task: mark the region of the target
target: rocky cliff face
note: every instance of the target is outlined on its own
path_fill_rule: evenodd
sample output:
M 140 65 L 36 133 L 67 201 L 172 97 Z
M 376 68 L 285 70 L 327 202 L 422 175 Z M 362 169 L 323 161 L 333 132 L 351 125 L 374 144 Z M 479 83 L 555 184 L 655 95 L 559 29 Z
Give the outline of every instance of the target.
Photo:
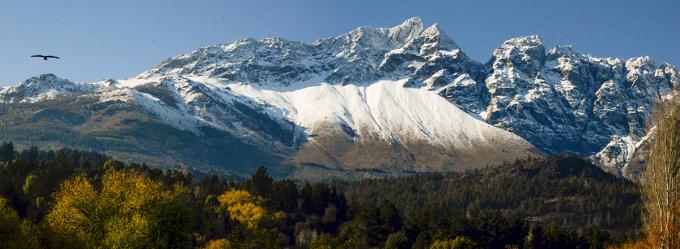
M 570 46 L 556 47 L 547 51 L 538 35 L 509 39 L 495 50 L 490 61 L 477 71 L 483 72 L 483 77 L 463 74 L 440 84 L 439 93 L 471 114 L 476 114 L 488 123 L 520 135 L 547 153 L 573 153 L 590 158 L 607 171 L 634 180 L 644 166 L 639 166 L 641 153 L 636 153 L 648 131 L 646 126 L 654 102 L 667 94 L 680 83 L 680 77 L 676 68 L 668 64 L 656 65 L 650 57 L 633 58 L 625 61 L 615 58 L 597 58 L 575 52 Z M 634 153 L 638 155 L 635 170 L 628 167 Z
M 540 39 L 536 35 L 508 40 L 495 50 L 491 61 L 486 64 L 490 73 L 483 83 L 488 92 L 488 103 L 479 115 L 489 123 L 517 134 L 549 153 L 573 153 L 584 156 L 601 153 L 595 162 L 609 171 L 624 176 L 630 176 L 631 172 L 626 172 L 628 161 L 624 154 L 599 152 L 617 147 L 621 151 L 635 150 L 636 145 L 647 133 L 646 123 L 650 116 L 654 101 L 670 93 L 671 89 L 680 83 L 677 69 L 667 64 L 656 65 L 649 57 L 632 58 L 626 61 L 612 58 L 596 58 L 574 52 L 571 47 L 555 47 L 546 52 Z M 481 98 L 478 103 L 484 103 L 485 99 Z M 470 108 L 470 112 L 479 111 Z
M 342 35 L 306 43 L 274 38 L 260 40 L 246 39 L 204 48 L 171 58 L 133 78 L 92 83 L 74 83 L 48 75 L 39 76 L 0 91 L 0 101 L 6 117 L 8 112 L 46 115 L 51 112 L 68 113 L 64 126 L 72 140 L 56 135 L 40 135 L 28 128 L 20 131 L 5 126 L 0 132 L 4 138 L 59 145 L 90 148 L 99 141 L 107 141 L 97 148 L 121 155 L 133 155 L 165 163 L 175 156 L 181 164 L 246 172 L 255 163 L 290 165 L 289 175 L 322 174 L 352 175 L 457 170 L 485 165 L 541 153 L 573 153 L 590 158 L 610 172 L 627 177 L 635 175 L 628 166 L 645 134 L 645 124 L 654 101 L 680 83 L 678 70 L 667 64 L 657 65 L 648 57 L 630 59 L 598 58 L 580 54 L 567 47 L 557 47 L 547 50 L 538 36 L 509 39 L 493 52 L 491 60 L 483 64 L 470 59 L 436 24 L 426 28 L 418 17 L 391 28 L 361 27 Z M 124 133 L 150 123 L 156 124 L 172 134 L 174 148 L 138 132 Z M 121 137 L 130 137 L 139 136 L 138 142 L 128 144 L 133 152 L 120 149 Z M 222 147 L 241 147 L 249 149 L 226 149 L 229 153 L 214 148 L 217 143 Z M 216 152 L 197 157 L 192 154 L 203 149 Z M 14 121 L 19 127 L 30 126 L 31 119 L 22 121 Z M 233 165 L 225 166 L 231 156 L 239 158 Z M 253 153 L 251 160 L 242 153 Z M 11 136 L 10 132 L 27 136 Z

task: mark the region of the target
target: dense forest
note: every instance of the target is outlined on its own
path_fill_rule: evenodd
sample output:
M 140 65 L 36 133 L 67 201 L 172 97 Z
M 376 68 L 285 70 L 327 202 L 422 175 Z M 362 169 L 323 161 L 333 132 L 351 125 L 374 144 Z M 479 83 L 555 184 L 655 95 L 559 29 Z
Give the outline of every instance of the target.
M 272 179 L 263 166 L 247 179 L 228 179 L 217 176 L 196 177 L 184 170 L 162 170 L 142 164 L 125 164 L 97 153 L 71 150 L 44 151 L 34 147 L 17 153 L 10 142 L 0 145 L 0 248 L 601 248 L 635 239 L 640 228 L 640 200 L 638 187 L 633 183 L 610 176 L 581 159 L 565 156 L 523 160 L 493 168 L 461 173 L 418 175 L 398 178 L 326 183 Z
M 462 173 L 431 174 L 389 179 L 370 179 L 357 182 L 340 182 L 336 184 L 352 203 L 360 205 L 370 205 L 386 199 L 408 214 L 433 207 L 438 213 L 454 210 L 464 211 L 477 210 L 495 210 L 519 214 L 532 223 L 545 225 L 556 224 L 573 228 L 594 226 L 614 232 L 630 232 L 638 230 L 642 224 L 640 219 L 641 209 L 639 186 L 629 181 L 618 178 L 601 170 L 580 158 L 566 155 L 559 155 L 546 158 L 530 158 L 499 166 Z

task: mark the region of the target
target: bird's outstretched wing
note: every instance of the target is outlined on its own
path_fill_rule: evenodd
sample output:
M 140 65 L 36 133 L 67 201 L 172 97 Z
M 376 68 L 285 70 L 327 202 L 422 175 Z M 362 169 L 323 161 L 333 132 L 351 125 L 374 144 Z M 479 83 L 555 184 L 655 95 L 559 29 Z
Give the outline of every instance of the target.
M 61 58 L 56 56 L 50 55 L 33 55 L 30 57 L 41 58 L 46 61 L 47 60 L 50 58 L 59 59 Z

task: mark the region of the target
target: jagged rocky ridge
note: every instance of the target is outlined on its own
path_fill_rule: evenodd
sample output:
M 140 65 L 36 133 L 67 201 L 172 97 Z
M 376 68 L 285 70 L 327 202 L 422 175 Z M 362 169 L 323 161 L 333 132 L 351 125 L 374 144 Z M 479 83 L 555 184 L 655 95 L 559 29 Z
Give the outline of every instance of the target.
M 540 155 L 531 144 L 548 153 L 572 153 L 591 158 L 609 172 L 630 178 L 636 175 L 628 166 L 638 142 L 645 136 L 645 126 L 653 101 L 679 83 L 678 70 L 667 64 L 657 65 L 647 56 L 624 61 L 613 58 L 596 58 L 574 52 L 570 47 L 557 47 L 547 51 L 538 36 L 528 36 L 508 40 L 495 50 L 490 61 L 483 64 L 471 59 L 435 25 L 424 29 L 421 19 L 413 18 L 393 28 L 362 27 L 340 36 L 305 43 L 276 38 L 239 40 L 228 44 L 207 47 L 166 60 L 158 66 L 130 79 L 77 84 L 46 74 L 0 91 L 4 111 L 27 112 L 46 102 L 58 112 L 78 114 L 64 125 L 72 136 L 85 138 L 69 142 L 56 135 L 41 135 L 31 139 L 46 143 L 109 150 L 114 154 L 156 159 L 174 156 L 183 159 L 178 162 L 245 173 L 255 163 L 296 165 L 284 173 L 299 176 L 333 173 L 337 175 L 375 174 L 452 170 L 482 166 L 529 155 Z M 141 115 L 145 123 L 159 124 L 174 136 L 175 147 L 156 141 L 165 150 L 148 151 L 156 136 L 129 144 L 126 139 L 147 135 L 131 132 Z M 28 132 L 4 127 L 0 134 L 20 134 Z M 197 140 L 212 150 L 190 149 Z M 217 150 L 213 140 L 219 141 L 229 152 Z M 483 122 L 516 134 L 530 142 L 487 125 Z M 118 149 L 118 145 L 137 148 L 133 150 Z M 226 157 L 240 158 L 230 164 Z M 198 159 L 196 152 L 206 158 Z
M 633 157 L 647 133 L 647 125 L 654 101 L 670 93 L 680 82 L 680 76 L 677 69 L 668 64 L 657 65 L 648 57 L 633 58 L 625 61 L 614 58 L 598 58 L 574 52 L 571 47 L 555 47 L 546 52 L 540 39 L 536 35 L 508 40 L 496 50 L 490 62 L 486 64 L 488 75 L 482 84 L 488 90 L 483 93 L 489 100 L 480 114 L 488 123 L 520 135 L 548 153 L 575 153 L 582 156 L 589 156 L 599 165 L 609 172 L 634 179 L 639 175 L 640 167 L 628 167 L 632 159 L 643 160 L 640 156 Z M 463 97 L 452 94 L 452 99 Z M 472 113 L 478 110 L 468 108 Z M 485 103 L 483 98 L 479 103 Z

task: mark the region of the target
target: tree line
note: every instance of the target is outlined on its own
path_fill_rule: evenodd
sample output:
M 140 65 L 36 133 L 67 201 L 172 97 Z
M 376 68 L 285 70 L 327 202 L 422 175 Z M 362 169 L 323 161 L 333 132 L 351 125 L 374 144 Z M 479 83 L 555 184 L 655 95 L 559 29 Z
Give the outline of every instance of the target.
M 11 142 L 0 145 L 0 248 L 603 248 L 636 238 L 639 227 L 639 196 L 633 183 L 611 177 L 580 159 L 566 156 L 523 160 L 498 168 L 455 174 L 439 174 L 346 182 L 302 182 L 285 179 L 273 179 L 262 166 L 248 179 L 227 179 L 212 175 L 199 178 L 184 170 L 162 170 L 142 164 L 126 164 L 97 153 L 65 149 L 44 151 L 34 147 L 17 153 Z
M 507 213 L 517 213 L 529 220 L 531 224 L 547 225 L 554 224 L 569 228 L 590 227 L 597 227 L 619 235 L 633 235 L 642 228 L 641 214 L 642 208 L 639 185 L 633 182 L 613 176 L 577 156 L 559 155 L 545 158 L 528 158 L 494 167 L 460 173 L 426 174 L 396 178 L 374 179 L 335 183 L 352 203 L 367 205 L 387 199 L 406 213 L 431 208 L 440 213 L 460 210 L 465 212 L 477 210 L 495 210 Z

